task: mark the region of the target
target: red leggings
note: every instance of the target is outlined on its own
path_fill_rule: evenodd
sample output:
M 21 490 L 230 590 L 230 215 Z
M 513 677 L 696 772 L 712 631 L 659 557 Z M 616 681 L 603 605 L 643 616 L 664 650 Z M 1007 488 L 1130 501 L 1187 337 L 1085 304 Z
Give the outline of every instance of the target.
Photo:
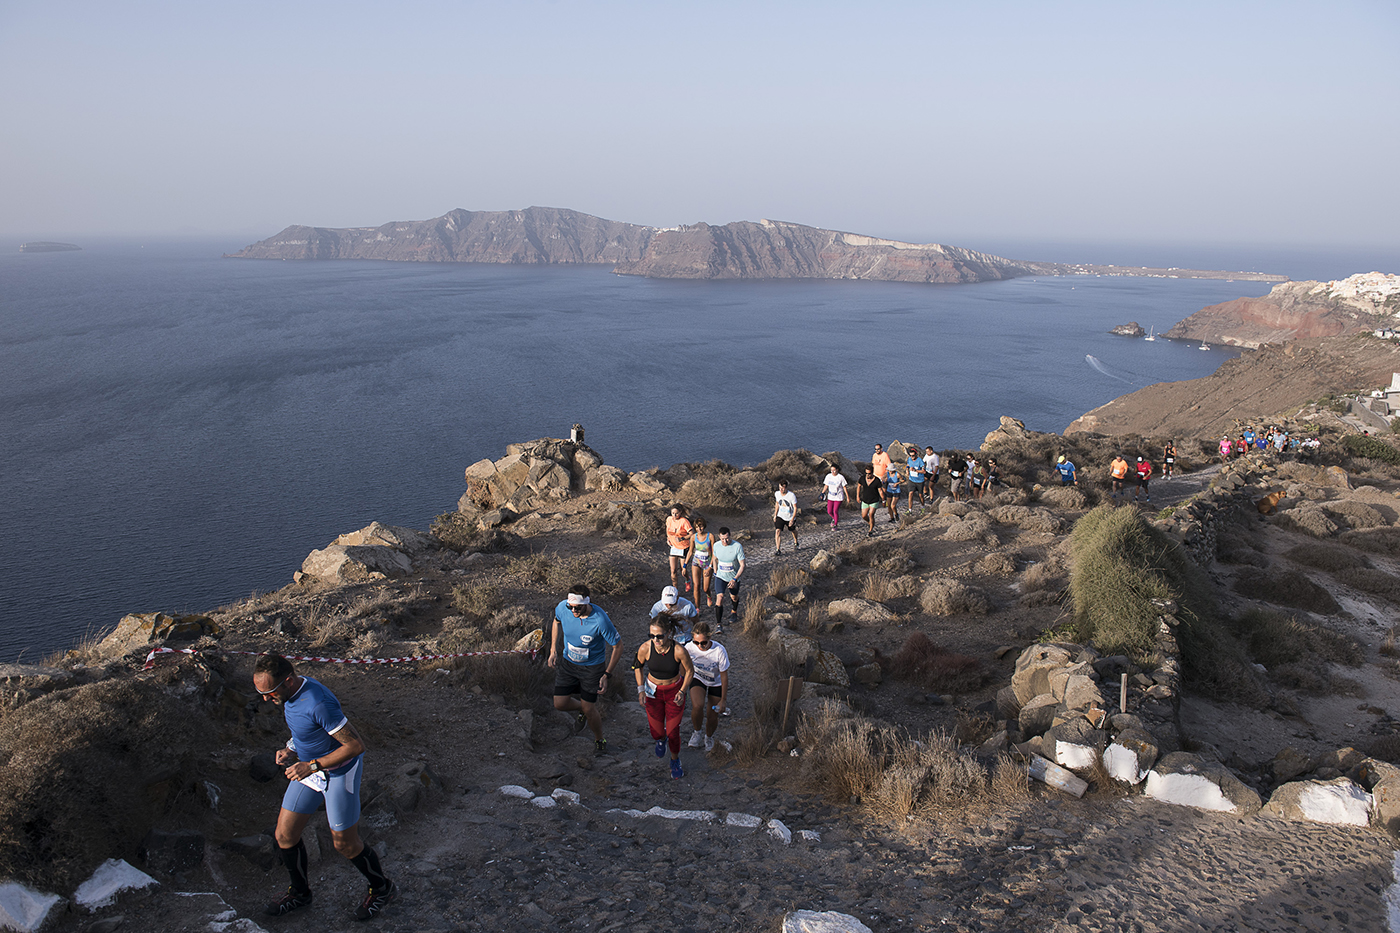
M 678 757 L 681 748 L 680 727 L 684 714 L 684 703 L 677 705 L 675 699 L 682 684 L 682 680 L 678 680 L 674 683 L 655 687 L 655 695 L 644 698 L 650 732 L 653 740 L 667 739 L 672 757 Z

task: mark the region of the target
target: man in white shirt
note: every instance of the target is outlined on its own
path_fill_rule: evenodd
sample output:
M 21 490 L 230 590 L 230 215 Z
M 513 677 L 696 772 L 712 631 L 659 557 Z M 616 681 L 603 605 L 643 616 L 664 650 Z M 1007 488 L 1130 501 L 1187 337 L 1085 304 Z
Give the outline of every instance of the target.
M 775 556 L 781 553 L 781 531 L 786 528 L 792 535 L 794 551 L 798 549 L 798 539 L 796 534 L 795 525 L 797 510 L 797 502 L 795 493 L 789 491 L 787 480 L 781 480 L 775 496 L 775 507 L 773 516 L 775 549 Z

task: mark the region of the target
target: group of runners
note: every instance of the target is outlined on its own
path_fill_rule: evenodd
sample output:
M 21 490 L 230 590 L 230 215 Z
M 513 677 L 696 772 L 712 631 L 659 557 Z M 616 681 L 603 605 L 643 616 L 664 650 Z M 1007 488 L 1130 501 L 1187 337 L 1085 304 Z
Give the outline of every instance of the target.
M 695 603 L 679 595 L 676 586 L 667 586 L 651 610 L 648 637 L 638 649 L 630 665 L 637 688 L 637 700 L 645 712 L 658 759 L 669 755 L 671 777 L 683 778 L 680 731 L 688 699 L 691 706 L 692 731 L 688 746 L 712 751 L 719 718 L 727 708 L 729 658 L 725 647 L 713 638 L 718 628 L 700 617 Z M 555 609 L 548 665 L 555 670 L 554 703 L 557 710 L 579 714 L 593 733 L 597 753 L 608 750 L 597 701 L 606 692 L 625 653 L 621 638 L 607 612 L 592 603 L 589 587 L 576 583 Z
M 959 454 L 939 455 L 932 446 L 926 446 L 922 455 L 916 446 L 908 446 L 906 462 L 896 463 L 880 444 L 876 444 L 871 461 L 854 484 L 849 483 L 836 464 L 832 463 L 819 491 L 825 503 L 832 530 L 839 528 L 840 509 L 843 504 L 859 504 L 862 520 L 866 523 L 868 536 L 875 536 L 875 518 L 882 506 L 887 512 L 890 523 L 898 523 L 901 492 L 906 496 L 906 508 L 912 512 L 917 497 L 920 507 L 927 507 L 937 496 L 936 488 L 946 460 L 950 494 L 955 502 L 962 495 L 980 499 L 988 489 L 1001 484 L 1001 470 L 995 456 L 981 460 Z M 775 511 L 775 530 L 779 518 Z
M 1322 444 L 1317 437 L 1299 437 L 1282 428 L 1271 425 L 1256 432 L 1252 425 L 1247 425 L 1233 441 L 1228 434 L 1222 435 L 1218 448 L 1222 463 L 1252 451 L 1266 452 L 1276 456 L 1292 452 L 1302 458 L 1310 457 Z

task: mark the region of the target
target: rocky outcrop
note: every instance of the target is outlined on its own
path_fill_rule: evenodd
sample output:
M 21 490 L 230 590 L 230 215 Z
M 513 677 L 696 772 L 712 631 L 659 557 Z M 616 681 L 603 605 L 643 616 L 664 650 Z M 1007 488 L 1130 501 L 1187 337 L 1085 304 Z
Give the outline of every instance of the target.
M 149 613 L 133 613 L 123 617 L 112 632 L 107 635 L 97 646 L 97 654 L 102 657 L 111 658 L 121 657 L 132 651 L 168 641 L 193 641 L 205 636 L 219 636 L 223 634 L 221 627 L 212 619 L 204 615 L 190 615 L 174 616 L 159 612 Z
M 228 258 L 301 260 L 362 259 L 403 261 L 544 264 L 563 263 L 606 264 L 639 260 L 656 228 L 616 222 L 566 209 L 532 207 L 519 211 L 480 212 L 457 209 L 431 220 L 388 223 L 377 227 L 345 228 L 290 226 L 274 236 L 244 248 Z
M 294 577 L 295 582 L 317 582 L 334 584 L 359 583 L 407 574 L 418 568 L 441 550 L 438 542 L 430 536 L 414 530 L 374 522 L 362 529 L 339 536 L 325 548 L 311 551 Z
M 1109 333 L 1113 335 L 1132 337 L 1136 338 L 1144 336 L 1147 332 L 1135 321 L 1113 327 Z
M 1271 344 L 1223 363 L 1214 374 L 1194 380 L 1156 384 L 1118 398 L 1089 412 L 1066 427 L 1064 434 L 1083 432 L 1116 435 L 1135 433 L 1147 436 L 1182 437 L 1236 433 L 1242 416 L 1262 420 L 1280 413 L 1291 413 L 1309 402 L 1331 394 L 1370 390 L 1390 384 L 1393 372 L 1400 371 L 1400 345 L 1366 336 L 1342 336 Z
M 555 438 L 543 438 L 533 441 L 508 445 L 506 456 L 496 460 L 483 459 L 466 468 L 467 489 L 459 501 L 458 510 L 473 517 L 483 517 L 494 511 L 509 512 L 511 516 L 533 510 L 548 501 L 568 498 L 574 492 L 621 489 L 630 481 L 626 474 L 615 468 L 604 466 L 601 456 L 581 442 Z
M 1378 318 L 1386 317 L 1394 327 L 1394 313 L 1400 310 L 1400 276 L 1370 273 L 1330 282 L 1287 282 L 1274 286 L 1267 296 L 1256 298 L 1241 298 L 1205 308 L 1179 322 L 1166 332 L 1164 336 L 1249 348 L 1296 338 L 1316 338 L 1368 331 L 1377 326 Z
M 659 231 L 639 261 L 618 263 L 615 272 L 659 278 L 734 279 L 830 278 L 935 283 L 960 283 L 998 280 L 1051 271 L 1050 265 L 1015 261 L 965 249 L 934 244 L 911 244 L 785 222 L 762 220 L 756 223 L 744 221 L 718 226 L 702 223 Z

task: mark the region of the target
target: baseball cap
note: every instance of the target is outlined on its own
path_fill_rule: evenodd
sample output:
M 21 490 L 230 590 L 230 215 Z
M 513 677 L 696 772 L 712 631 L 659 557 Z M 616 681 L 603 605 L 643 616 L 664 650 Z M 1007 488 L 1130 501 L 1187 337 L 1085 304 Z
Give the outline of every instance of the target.
M 663 589 L 661 600 L 663 604 L 670 605 L 676 605 L 679 597 L 677 588 L 673 586 L 668 586 Z
M 1060 455 L 1058 458 L 1057 462 L 1059 463 L 1063 463 L 1066 461 L 1066 457 L 1064 455 Z

